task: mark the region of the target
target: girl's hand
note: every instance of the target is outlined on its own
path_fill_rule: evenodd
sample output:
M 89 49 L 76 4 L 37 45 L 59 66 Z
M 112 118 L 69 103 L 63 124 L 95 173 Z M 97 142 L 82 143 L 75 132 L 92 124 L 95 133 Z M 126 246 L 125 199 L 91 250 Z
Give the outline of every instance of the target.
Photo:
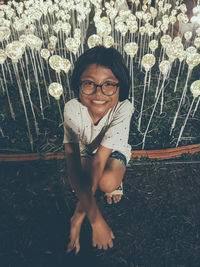
M 111 249 L 113 246 L 113 241 L 112 239 L 116 238 L 115 237 L 112 231 L 103 218 L 101 216 L 101 218 L 97 220 L 93 225 L 92 223 L 92 230 L 93 234 L 92 240 L 94 248 L 95 247 L 97 246 L 98 249 L 102 249 L 106 250 L 110 247 Z

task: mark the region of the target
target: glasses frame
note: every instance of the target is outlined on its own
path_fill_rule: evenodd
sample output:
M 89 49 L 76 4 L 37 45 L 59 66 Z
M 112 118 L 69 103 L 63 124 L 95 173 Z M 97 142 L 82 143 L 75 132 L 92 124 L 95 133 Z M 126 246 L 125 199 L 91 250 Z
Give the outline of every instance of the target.
M 87 81 L 86 79 L 85 81 L 81 81 L 80 84 L 79 89 L 80 87 L 81 92 L 85 95 L 94 95 L 96 93 L 97 89 L 97 87 L 100 87 L 101 91 L 103 95 L 110 96 L 114 95 L 117 91 L 118 87 L 119 89 L 120 84 L 119 82 L 117 83 L 113 83 L 111 82 L 115 88 L 114 92 L 112 94 L 108 95 L 104 93 L 102 88 L 104 84 L 105 84 L 109 81 L 107 81 L 101 84 L 97 84 L 92 81 L 87 80 L 92 83 L 93 83 L 94 87 L 95 87 L 93 92 L 89 94 L 84 93 L 83 89 L 82 88 L 82 83 Z

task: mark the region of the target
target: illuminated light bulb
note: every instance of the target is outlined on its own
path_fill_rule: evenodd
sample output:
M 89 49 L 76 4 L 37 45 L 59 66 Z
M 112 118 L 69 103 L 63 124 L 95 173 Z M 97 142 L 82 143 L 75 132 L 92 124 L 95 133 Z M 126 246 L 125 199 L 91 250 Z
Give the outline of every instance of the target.
M 31 32 L 33 35 L 34 31 L 35 33 L 36 27 L 34 24 L 30 24 L 29 27 L 30 34 Z
M 179 8 L 180 9 L 182 13 L 186 13 L 187 9 L 186 5 L 184 3 L 180 5 Z
M 169 19 L 168 15 L 163 15 L 162 20 L 163 24 L 167 26 L 169 23 Z
M 170 62 L 173 62 L 175 59 L 174 53 L 174 49 L 173 45 L 170 45 L 166 47 L 166 53 L 169 58 Z
M 127 54 L 128 55 L 133 58 L 137 52 L 138 51 L 138 47 L 137 43 L 133 42 L 129 42 L 131 43 L 126 43 L 124 46 L 124 50 Z
M 156 26 L 159 27 L 163 24 L 162 23 L 159 19 L 156 23 Z
M 64 58 L 63 60 L 62 58 L 61 70 L 62 70 L 67 74 L 69 71 L 71 67 L 71 64 L 69 60 Z
M 184 33 L 184 36 L 187 42 L 188 41 L 190 40 L 192 36 L 192 32 L 190 31 L 188 31 Z
M 197 80 L 193 82 L 190 87 L 190 90 L 194 98 L 198 97 L 199 95 L 200 97 L 200 80 Z
M 103 40 L 103 43 L 106 48 L 109 48 L 114 45 L 114 38 L 111 36 L 105 36 Z
M 151 54 L 147 54 L 142 57 L 142 61 L 141 63 L 145 70 L 148 71 L 154 66 L 155 62 L 155 56 Z
M 74 38 L 77 39 L 75 38 L 80 39 L 81 37 L 81 30 L 78 28 L 77 27 L 74 31 Z
M 50 43 L 47 45 L 47 47 L 50 52 L 54 52 L 56 49 L 54 44 Z
M 48 59 L 50 55 L 50 51 L 47 49 L 41 49 L 40 53 L 42 58 L 44 58 L 45 60 L 49 60 Z
M 46 24 L 43 24 L 42 27 L 43 30 L 46 34 L 48 32 L 49 28 L 50 27 Z
M 194 46 L 192 46 L 188 47 L 185 51 L 186 51 L 186 55 L 189 56 L 192 54 L 194 54 L 198 51 L 197 50 Z
M 115 24 L 115 28 L 118 32 L 119 30 L 120 32 L 124 37 L 126 33 L 127 33 L 128 29 L 128 28 L 126 24 L 122 22 L 117 22 L 119 23 Z
M 146 30 L 144 26 L 141 26 L 139 29 L 139 33 L 142 35 L 144 35 Z
M 22 56 L 22 55 L 24 52 L 24 45 L 19 41 L 14 41 L 11 43 L 7 44 L 6 49 L 5 51 L 7 56 L 12 59 L 13 62 L 18 62 L 18 61 Z
M 170 36 L 166 34 L 167 35 L 163 35 L 160 39 L 160 41 L 163 47 L 165 48 L 170 45 L 172 40 L 171 36 Z
M 11 32 L 9 28 L 5 26 L 1 26 L 0 29 L 0 41 L 7 40 L 9 39 Z
M 169 18 L 169 22 L 172 24 L 175 24 L 176 20 L 177 21 L 176 17 L 171 15 Z
M 40 50 L 42 45 L 42 40 L 38 37 L 32 34 L 30 34 L 26 36 L 26 42 L 27 46 L 28 46 L 32 49 Z
M 173 16 L 176 16 L 177 12 L 176 8 L 175 10 L 174 8 L 171 12 L 172 17 Z
M 186 57 L 186 51 L 182 50 L 179 52 L 178 58 L 181 63 Z
M 150 7 L 150 12 L 151 14 L 153 19 L 157 17 L 158 12 L 156 8 L 152 7 Z
M 56 82 L 54 82 L 50 84 L 49 87 L 49 94 L 52 96 L 57 100 L 59 100 L 61 95 L 62 95 L 63 91 L 63 88 L 61 84 Z
M 194 46 L 195 44 L 196 48 L 200 48 L 200 37 L 196 37 L 194 41 Z
M 3 64 L 5 61 L 7 57 L 7 56 L 4 50 L 2 49 L 0 49 L 0 64 Z
M 62 67 L 62 59 L 61 57 L 57 55 L 54 55 L 49 58 L 49 63 L 52 69 L 53 69 L 57 72 L 59 73 Z
M 159 68 L 160 72 L 164 75 L 167 75 L 170 69 L 171 63 L 170 65 L 170 61 L 166 60 L 164 60 L 159 64 Z
M 74 54 L 75 54 L 79 51 L 78 50 L 80 44 L 80 40 L 79 40 L 72 38 L 68 38 L 65 40 L 65 44 L 68 50 Z
M 144 13 L 143 11 L 137 11 L 135 15 L 136 15 L 136 17 L 140 20 L 142 20 Z
M 0 18 L 4 18 L 4 11 L 2 10 L 0 10 Z
M 101 36 L 101 37 L 110 35 L 111 31 L 111 25 L 107 23 L 103 23 L 101 20 L 100 22 L 96 24 L 97 30 L 97 35 Z
M 102 39 L 99 35 L 95 34 L 94 34 L 90 36 L 87 41 L 88 47 L 91 48 L 102 44 Z
M 56 45 L 56 44 L 58 40 L 59 39 L 55 36 L 53 35 L 49 37 L 49 39 L 50 43 L 52 43 L 55 47 Z
M 188 23 L 189 20 L 186 14 L 180 13 L 179 15 L 178 13 L 177 19 L 178 21 L 184 23 Z
M 127 23 L 128 30 L 132 33 L 133 33 L 137 32 L 138 28 L 138 24 L 136 20 L 127 20 L 126 24 Z
M 151 24 L 147 23 L 145 25 L 145 31 L 148 35 L 150 37 L 154 32 L 154 28 Z
M 157 36 L 160 32 L 160 28 L 159 27 L 155 27 L 154 30 L 155 35 Z
M 152 17 L 151 13 L 144 13 L 143 18 L 145 22 L 149 22 L 152 18 Z
M 200 54 L 196 53 L 188 55 L 187 54 L 186 61 L 187 65 L 188 63 L 189 69 L 192 69 L 197 66 L 200 62 Z
M 147 9 L 147 7 L 148 6 L 144 5 L 143 4 L 142 9 L 145 13 Z
M 197 28 L 196 32 L 197 36 L 200 36 L 200 27 L 198 28 Z
M 105 16 L 101 18 L 101 22 L 106 24 L 110 24 L 110 19 L 109 21 L 108 17 Z
M 25 30 L 25 26 L 24 21 L 23 19 L 17 19 L 19 20 L 15 20 L 13 24 L 12 24 L 14 29 L 17 31 L 21 31 Z
M 53 25 L 53 29 L 57 34 L 62 28 L 62 21 L 60 25 L 60 23 L 58 23 L 58 20 L 57 23 Z
M 200 5 L 197 5 L 197 6 L 192 9 L 194 10 L 192 10 L 194 15 L 198 14 L 199 12 L 200 14 Z
M 63 32 L 67 35 L 71 32 L 71 25 L 67 22 L 63 22 L 61 28 Z
M 178 43 L 182 43 L 181 37 L 180 36 L 176 36 L 173 40 L 173 43 L 178 44 Z
M 156 40 L 152 40 L 149 42 L 149 46 L 152 52 L 154 52 L 158 47 L 158 41 Z

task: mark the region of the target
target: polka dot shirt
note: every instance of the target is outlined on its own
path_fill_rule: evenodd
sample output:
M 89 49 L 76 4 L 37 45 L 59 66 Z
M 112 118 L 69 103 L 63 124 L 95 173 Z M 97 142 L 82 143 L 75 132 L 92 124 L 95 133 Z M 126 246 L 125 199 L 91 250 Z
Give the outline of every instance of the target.
M 97 125 L 94 124 L 88 112 L 88 108 L 83 105 L 76 99 L 72 99 L 65 104 L 64 113 L 64 138 L 63 143 L 79 143 L 81 153 L 86 150 L 91 153 L 95 153 L 99 146 L 101 145 L 110 149 L 116 150 L 124 154 L 128 162 L 130 160 L 131 152 L 131 147 L 128 143 L 129 131 L 130 126 L 130 122 L 132 115 L 132 104 L 127 100 L 122 101 L 117 103 L 114 107 L 109 110 L 105 116 L 101 119 Z

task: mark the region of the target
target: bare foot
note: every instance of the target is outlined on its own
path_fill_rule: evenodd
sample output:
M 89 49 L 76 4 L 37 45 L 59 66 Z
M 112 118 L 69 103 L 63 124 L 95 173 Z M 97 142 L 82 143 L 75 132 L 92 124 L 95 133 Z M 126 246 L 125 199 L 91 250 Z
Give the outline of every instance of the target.
M 117 194 L 118 195 L 114 195 L 110 194 L 112 195 L 107 195 L 107 202 L 108 204 L 112 204 L 114 201 L 115 204 L 119 202 L 121 200 L 122 196 L 123 195 Z
M 67 252 L 70 253 L 75 247 L 75 256 L 80 250 L 80 241 L 79 243 L 80 231 L 81 227 L 84 217 L 83 218 L 75 214 L 75 215 L 72 216 L 71 220 L 70 237 L 70 241 L 67 248 Z
M 93 232 L 92 236 L 93 246 L 96 247 L 96 245 L 98 249 L 102 249 L 106 250 L 110 247 L 111 249 L 113 246 L 113 239 L 115 238 L 113 233 L 112 231 L 103 218 L 100 218 L 96 223 L 91 225 L 92 227 L 92 232 Z

